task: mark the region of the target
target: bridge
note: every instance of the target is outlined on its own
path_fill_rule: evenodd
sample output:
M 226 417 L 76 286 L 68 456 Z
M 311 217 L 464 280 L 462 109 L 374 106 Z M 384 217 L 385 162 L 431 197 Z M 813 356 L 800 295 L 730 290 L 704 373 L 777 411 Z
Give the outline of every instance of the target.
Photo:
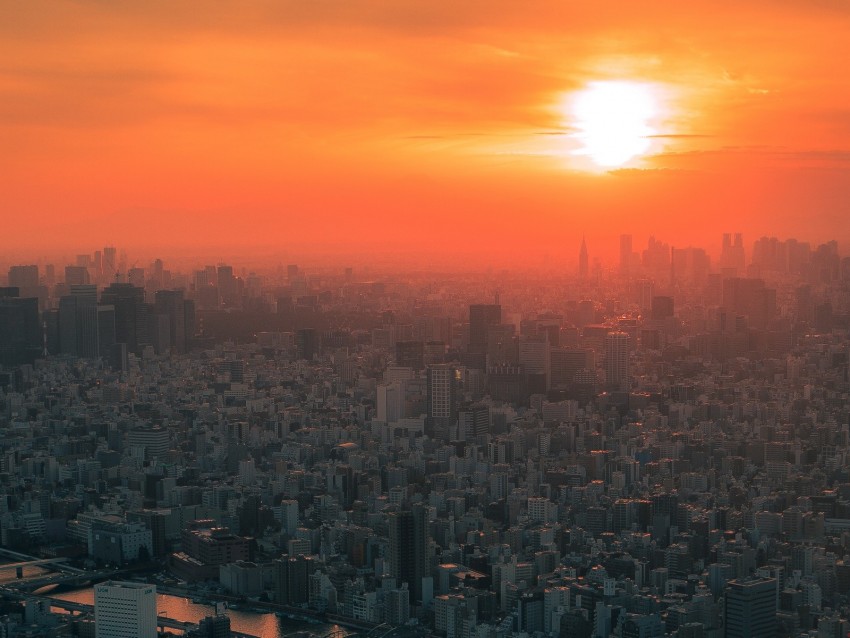
M 30 599 L 34 598 L 49 601 L 50 606 L 66 610 L 71 612 L 90 613 L 94 613 L 94 605 L 69 601 L 51 597 L 41 596 L 32 596 L 26 595 L 24 599 Z M 185 622 L 162 616 L 157 616 L 157 627 L 177 629 L 184 631 L 196 625 L 191 622 Z
M 26 567 L 43 566 L 51 566 L 60 571 L 70 574 L 74 574 L 78 576 L 86 573 L 85 570 L 79 569 L 66 564 L 68 560 L 66 557 L 42 558 L 18 552 L 4 548 L 0 548 L 0 558 L 12 559 L 18 562 L 4 564 L 0 564 L 0 571 L 4 570 L 15 569 L 17 579 L 23 579 L 23 569 Z
M 72 612 L 91 614 L 94 612 L 94 605 L 64 600 L 47 596 L 42 596 L 23 594 L 7 588 L 0 588 L 0 591 L 4 597 L 22 600 L 47 600 L 50 606 Z M 164 630 L 165 628 L 182 630 L 184 632 L 196 626 L 196 623 L 177 620 L 166 616 L 157 616 L 157 627 Z M 259 638 L 255 636 L 238 632 L 231 632 L 231 635 L 237 638 Z

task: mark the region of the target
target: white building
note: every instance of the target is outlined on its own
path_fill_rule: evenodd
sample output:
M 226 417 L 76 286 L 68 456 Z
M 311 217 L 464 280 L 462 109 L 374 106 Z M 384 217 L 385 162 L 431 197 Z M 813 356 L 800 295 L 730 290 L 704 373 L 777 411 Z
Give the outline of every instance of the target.
M 108 581 L 95 586 L 95 638 L 157 638 L 157 614 L 156 589 L 154 585 L 113 581 Z

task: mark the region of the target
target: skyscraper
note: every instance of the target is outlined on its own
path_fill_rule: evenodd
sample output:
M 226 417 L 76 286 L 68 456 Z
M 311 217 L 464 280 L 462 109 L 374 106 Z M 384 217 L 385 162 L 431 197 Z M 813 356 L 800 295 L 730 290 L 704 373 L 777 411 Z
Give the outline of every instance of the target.
M 67 286 L 89 284 L 90 280 L 88 269 L 84 266 L 76 265 L 78 266 L 65 266 L 65 282 Z
M 724 616 L 725 638 L 766 638 L 776 635 L 776 581 L 772 578 L 753 578 L 728 581 L 726 586 Z
M 629 335 L 624 332 L 611 332 L 606 335 L 605 342 L 605 358 L 604 363 L 605 367 L 606 385 L 621 390 L 628 390 L 630 382 L 629 373 Z
M 38 298 L 19 298 L 15 296 L 0 293 L 0 364 L 14 365 L 27 362 L 32 362 L 41 352 L 42 340 L 41 327 L 39 323 Z
M 144 303 L 145 296 L 144 289 L 127 283 L 116 283 L 112 284 L 102 292 L 101 301 L 104 305 L 113 305 L 115 312 L 115 335 L 116 343 L 125 343 L 128 352 L 139 354 L 143 346 L 150 344 L 148 333 L 148 323 L 149 307 Z
M 155 293 L 155 314 L 168 317 L 169 347 L 177 353 L 186 353 L 187 336 L 185 314 L 184 294 L 182 290 L 160 290 Z
M 501 306 L 497 304 L 474 304 L 469 306 L 469 327 L 470 331 L 469 342 L 469 352 L 476 353 L 485 353 L 487 349 L 488 335 L 488 331 L 491 326 L 498 326 L 501 322 Z
M 97 286 L 92 284 L 71 285 L 71 294 L 60 298 L 59 310 L 60 332 L 60 345 L 62 353 L 88 358 L 95 358 L 99 356 L 99 340 L 97 296 Z
M 395 512 L 389 516 L 390 574 L 395 578 L 399 584 L 407 583 L 412 595 L 412 602 L 421 602 L 423 593 L 422 580 L 426 573 L 427 525 L 425 509 L 422 505 L 414 505 L 411 510 Z
M 277 603 L 287 605 L 296 605 L 306 603 L 308 599 L 308 577 L 313 570 L 311 558 L 301 555 L 285 556 L 275 561 L 275 582 Z
M 438 364 L 427 367 L 427 425 L 433 438 L 438 440 L 447 441 L 457 418 L 457 371 L 455 367 L 449 364 Z
M 156 589 L 154 585 L 113 581 L 108 581 L 95 586 L 95 638 L 157 638 L 157 622 Z
M 586 279 L 589 274 L 589 257 L 585 238 L 583 237 L 579 254 L 579 267 L 578 274 L 581 279 Z

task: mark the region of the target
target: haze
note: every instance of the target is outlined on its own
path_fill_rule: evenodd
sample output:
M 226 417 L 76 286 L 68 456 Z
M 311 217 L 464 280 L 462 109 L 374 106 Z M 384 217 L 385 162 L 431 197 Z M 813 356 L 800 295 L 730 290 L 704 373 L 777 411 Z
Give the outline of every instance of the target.
M 448 262 L 507 265 L 548 256 L 574 262 L 582 236 L 597 246 L 614 246 L 620 232 L 685 245 L 732 228 L 752 239 L 762 235 L 795 236 L 808 241 L 847 240 L 850 144 L 850 88 L 840 68 L 850 56 L 850 8 L 843 2 L 633 3 L 491 2 L 299 2 L 0 2 L 0 248 L 7 256 L 56 253 L 116 243 L 142 256 L 193 254 L 211 257 L 291 251 L 335 255 L 387 254 L 427 261 L 440 254 Z M 574 162 L 575 129 L 563 102 L 592 83 L 609 81 L 651 84 L 665 108 L 648 152 L 618 169 L 589 171 Z

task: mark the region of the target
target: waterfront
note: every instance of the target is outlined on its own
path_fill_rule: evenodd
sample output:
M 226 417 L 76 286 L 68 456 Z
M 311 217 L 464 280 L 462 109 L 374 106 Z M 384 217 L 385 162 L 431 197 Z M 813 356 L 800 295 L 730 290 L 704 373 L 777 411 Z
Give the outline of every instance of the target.
M 226 613 L 231 619 L 231 630 L 265 638 L 281 638 L 298 631 L 306 631 L 321 636 L 334 632 L 339 636 L 351 635 L 355 633 L 335 625 L 322 623 L 315 624 L 279 618 L 276 614 L 228 609 Z M 157 607 L 159 615 L 187 622 L 196 622 L 203 618 L 214 614 L 214 606 L 194 603 L 183 597 L 157 593 Z M 55 598 L 81 603 L 94 604 L 94 591 L 92 587 L 82 589 L 48 594 Z

